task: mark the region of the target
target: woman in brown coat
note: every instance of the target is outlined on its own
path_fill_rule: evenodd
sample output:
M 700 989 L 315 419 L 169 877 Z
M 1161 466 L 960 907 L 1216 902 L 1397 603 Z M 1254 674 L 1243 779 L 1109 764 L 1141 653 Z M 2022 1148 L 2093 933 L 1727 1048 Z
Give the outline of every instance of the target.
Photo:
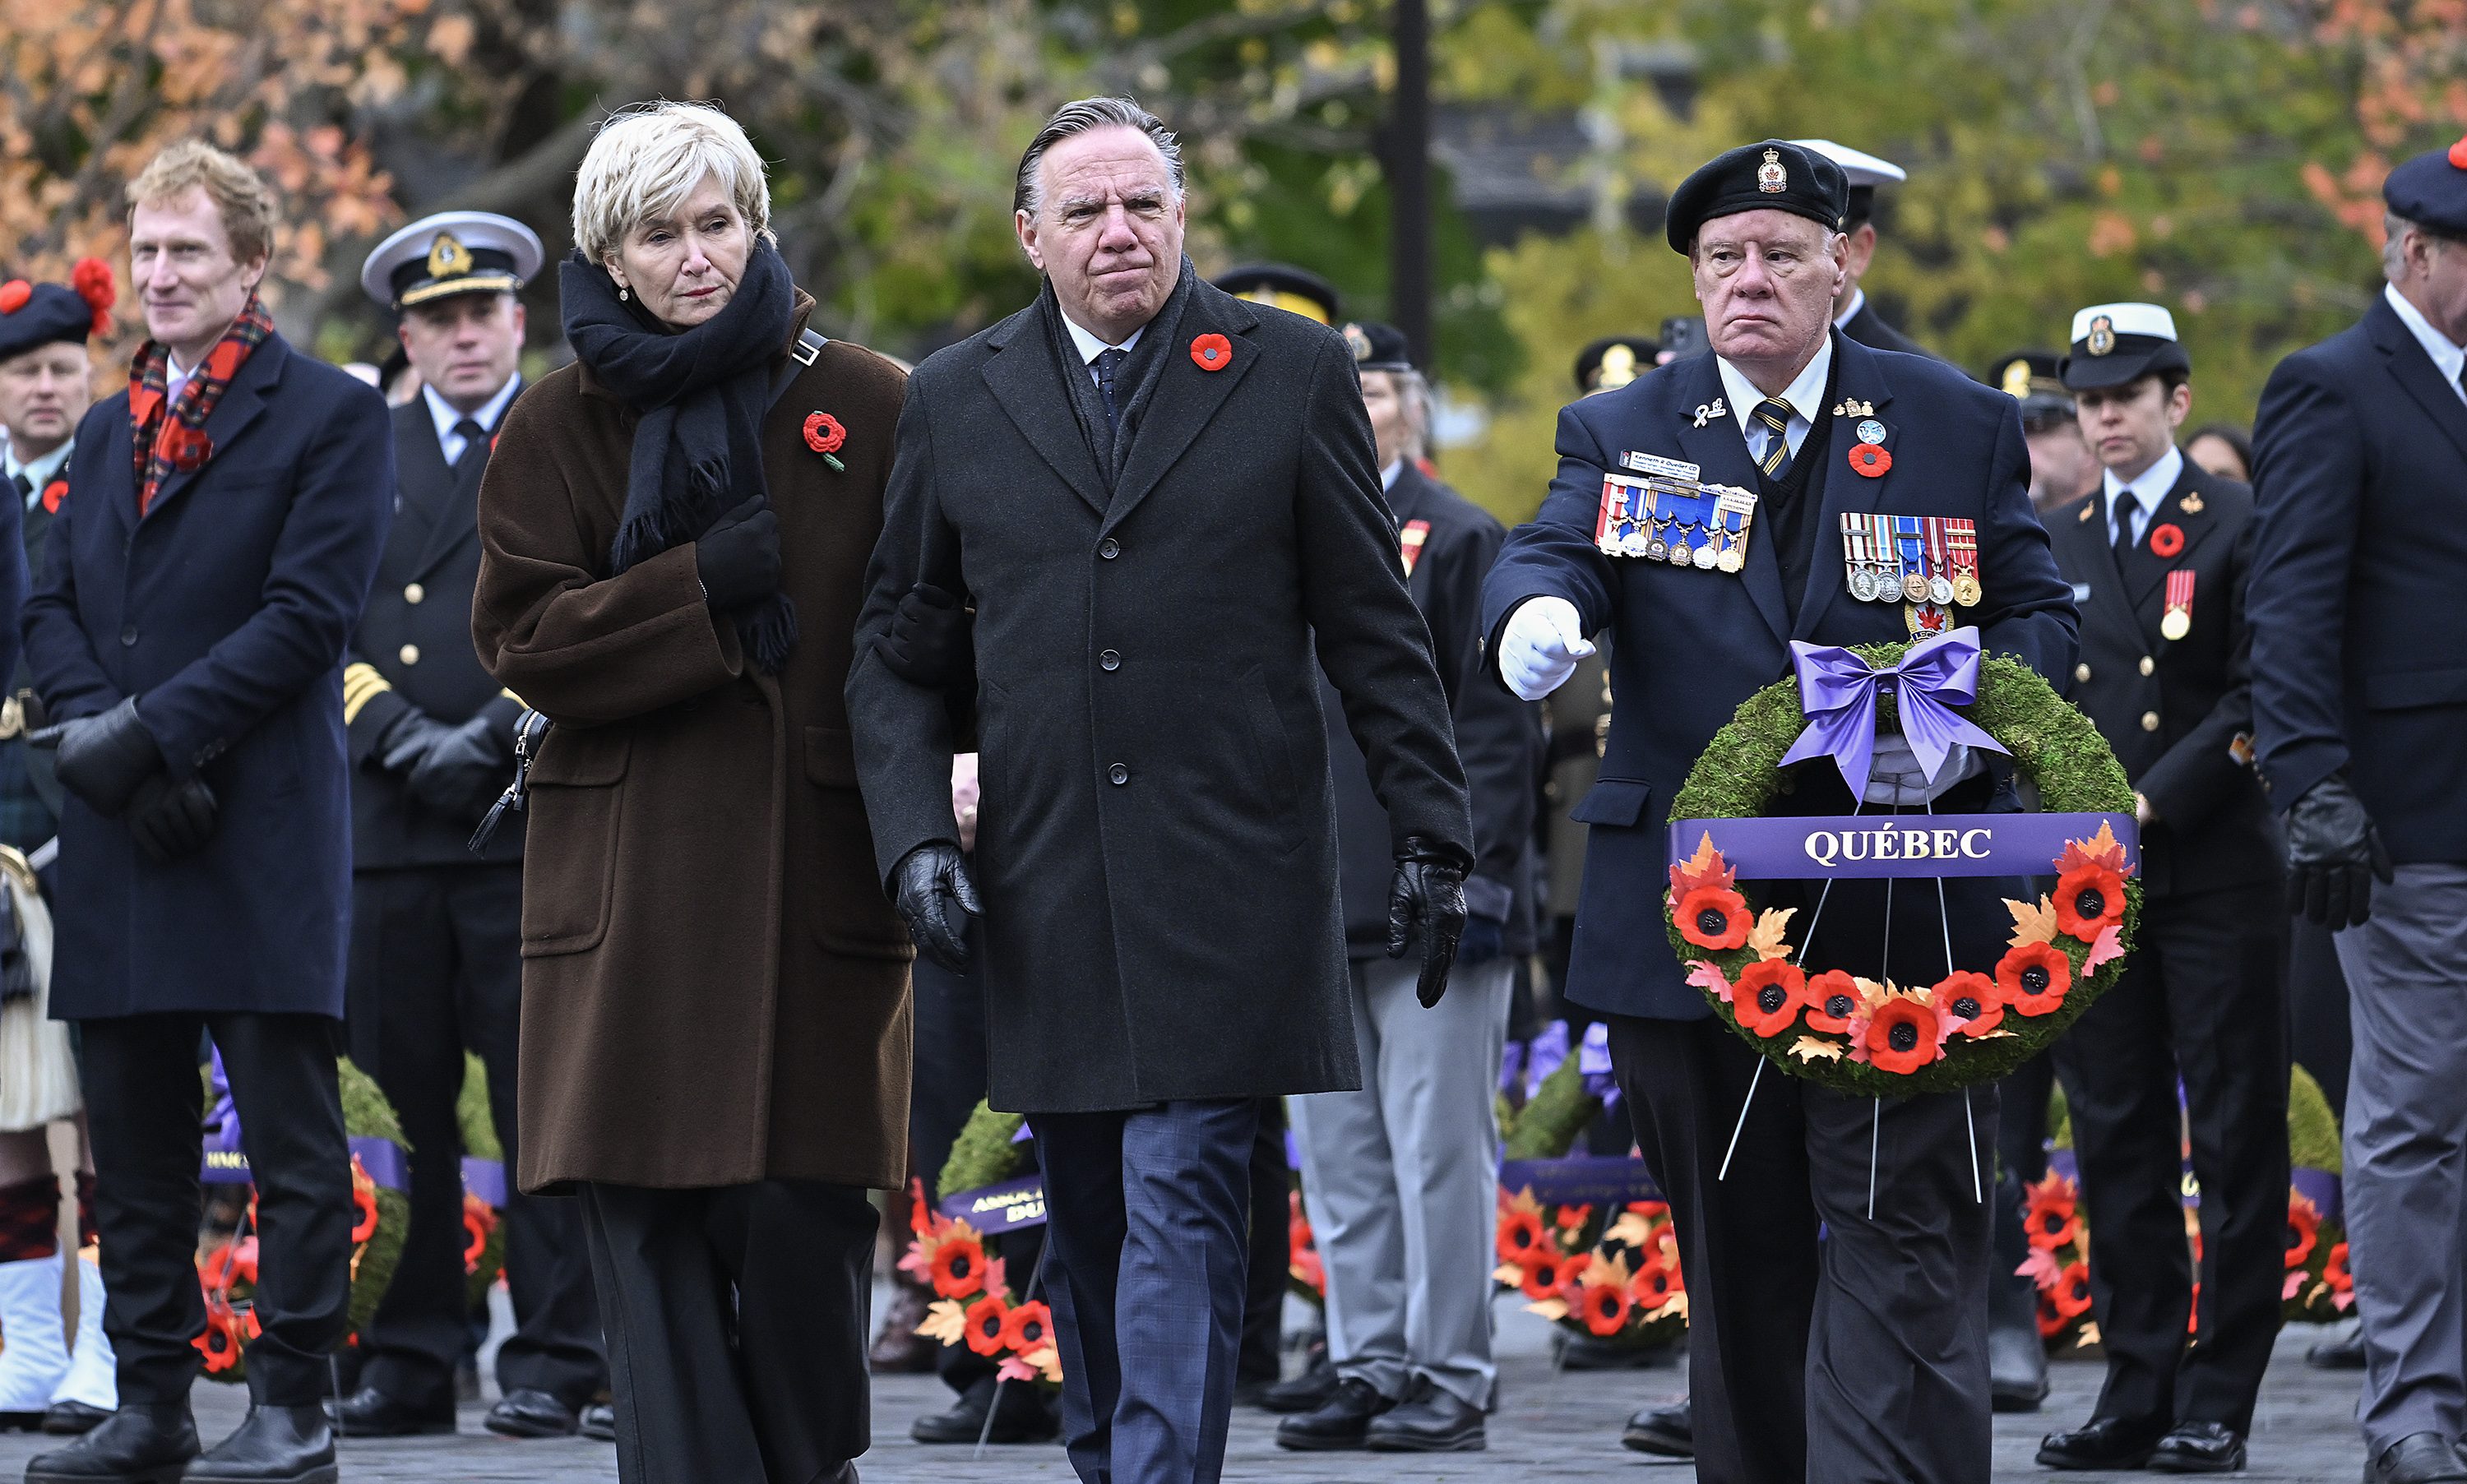
M 561 271 L 565 329 L 579 360 L 527 391 L 508 416 L 479 498 L 484 554 L 472 621 L 478 652 L 499 681 L 555 723 L 532 768 L 524 890 L 519 1180 L 524 1189 L 574 1191 L 583 1200 L 614 1377 L 620 1478 L 627 1482 L 849 1479 L 868 1440 L 865 1328 L 875 1222 L 864 1191 L 902 1180 L 910 1051 L 909 943 L 875 874 L 841 694 L 904 387 L 899 370 L 868 350 L 802 334 L 811 306 L 771 243 L 762 166 L 739 127 L 715 108 L 668 103 L 622 113 L 601 130 L 580 170 L 575 205 L 577 252 Z

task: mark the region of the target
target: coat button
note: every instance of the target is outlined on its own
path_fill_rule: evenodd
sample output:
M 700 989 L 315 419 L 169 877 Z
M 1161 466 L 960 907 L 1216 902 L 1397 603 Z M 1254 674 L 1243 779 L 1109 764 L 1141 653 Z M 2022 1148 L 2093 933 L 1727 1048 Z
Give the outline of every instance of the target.
M 1117 785 L 1126 784 L 1129 777 L 1129 771 L 1125 765 L 1116 763 L 1110 767 L 1108 775 L 1111 782 Z
M 1119 669 L 1122 659 L 1118 651 L 1109 648 L 1100 652 L 1098 660 L 1101 668 L 1109 672 Z
M 129 625 L 121 630 L 120 641 L 124 647 L 132 647 L 138 642 L 139 631 L 134 625 Z
M 416 665 L 419 660 L 419 650 L 416 644 L 405 643 L 398 652 L 398 659 L 404 665 Z
M 403 598 L 408 604 L 417 605 L 423 601 L 425 596 L 424 587 L 416 581 L 407 585 L 403 591 Z
M 2092 669 L 2086 663 L 2076 663 L 2073 674 L 2076 683 L 2087 683 L 2092 677 Z
M 2143 656 L 2139 663 L 2139 669 L 2140 674 L 2145 677 L 2151 676 L 2155 671 L 2155 661 L 2153 657 Z
M 2155 711 L 2146 711 L 2141 718 L 2141 726 L 2144 731 L 2154 732 L 2161 728 L 2161 716 Z
M 1098 550 L 1100 557 L 1106 560 L 1113 560 L 1119 556 L 1120 550 L 1119 542 L 1115 538 L 1108 537 L 1101 541 Z

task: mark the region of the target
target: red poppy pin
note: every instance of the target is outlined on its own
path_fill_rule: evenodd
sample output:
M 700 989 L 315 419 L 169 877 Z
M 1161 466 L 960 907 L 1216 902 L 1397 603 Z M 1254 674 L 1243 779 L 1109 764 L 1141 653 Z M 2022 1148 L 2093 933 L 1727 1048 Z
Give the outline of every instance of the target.
M 1192 359 L 1203 371 L 1213 372 L 1225 369 L 1231 362 L 1231 346 L 1227 337 L 1220 333 L 1211 332 L 1198 336 L 1191 342 L 1189 353 Z
M 2447 155 L 2448 161 L 2456 168 L 2467 170 L 2467 138 L 2462 138 L 2448 148 Z
M 846 428 L 833 416 L 826 412 L 817 411 L 809 414 L 803 424 L 803 437 L 809 447 L 824 458 L 835 471 L 845 471 L 845 466 L 835 454 L 845 443 L 847 436 Z
M 2163 559 L 2172 559 L 2182 552 L 2186 542 L 2182 528 L 2173 523 L 2161 523 L 2151 529 L 2149 540 L 2150 548 L 2154 554 Z
M 55 480 L 46 485 L 41 495 L 41 506 L 48 513 L 57 513 L 67 496 L 69 487 L 66 480 Z
M 1889 471 L 1892 462 L 1891 454 L 1879 445 L 1862 442 L 1854 447 L 1849 454 L 1849 462 L 1854 471 L 1865 477 L 1879 478 Z
M 169 458 L 173 467 L 180 472 L 192 472 L 201 467 L 211 456 L 212 446 L 209 435 L 201 428 L 192 428 L 174 418 L 165 424 L 158 446 Z
M 25 280 L 12 280 L 0 284 L 0 314 L 12 314 L 25 305 L 32 297 L 32 285 Z

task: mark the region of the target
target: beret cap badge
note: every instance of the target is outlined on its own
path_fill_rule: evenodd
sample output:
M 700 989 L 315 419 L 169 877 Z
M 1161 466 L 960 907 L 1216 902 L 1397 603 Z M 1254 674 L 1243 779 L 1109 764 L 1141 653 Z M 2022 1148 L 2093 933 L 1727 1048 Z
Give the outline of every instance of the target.
M 1788 185 L 1787 170 L 1780 161 L 1777 149 L 1768 146 L 1763 152 L 1761 164 L 1756 171 L 1757 189 L 1764 193 L 1779 193 L 1786 190 Z
M 2106 355 L 2115 349 L 2116 342 L 2112 319 L 2102 314 L 2092 321 L 2085 343 L 2085 348 L 2091 355 Z
M 473 259 L 468 249 L 451 233 L 441 233 L 432 245 L 426 259 L 426 267 L 431 279 L 452 278 L 469 272 L 473 265 Z
M 1359 324 L 1347 323 L 1342 332 L 1354 360 L 1360 362 L 1369 360 L 1373 353 L 1373 348 L 1369 335 Z

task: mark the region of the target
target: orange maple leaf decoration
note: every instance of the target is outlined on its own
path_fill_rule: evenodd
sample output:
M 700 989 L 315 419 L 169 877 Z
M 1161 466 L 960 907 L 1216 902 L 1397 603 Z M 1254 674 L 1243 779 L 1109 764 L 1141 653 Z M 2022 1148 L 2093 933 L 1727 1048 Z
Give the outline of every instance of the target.
M 2035 943 L 2051 943 L 2056 935 L 2056 914 L 2051 901 L 2044 894 L 2036 906 L 2014 899 L 2004 899 L 2003 904 L 2014 922 L 2016 928 L 2008 939 L 2008 945 L 2016 948 Z
M 2126 863 L 2124 847 L 2114 836 L 2111 826 L 2103 821 L 2098 834 L 2087 843 L 2076 841 L 2068 842 L 2062 854 L 2055 863 L 2060 874 L 2085 865 L 2104 866 L 2122 875 L 2132 875 L 2132 867 Z
M 1673 901 L 1684 898 L 1688 891 L 1707 886 L 1729 890 L 1733 885 L 1735 874 L 1713 845 L 1709 832 L 1703 836 L 1694 856 L 1686 863 L 1671 865 L 1668 868 Z

